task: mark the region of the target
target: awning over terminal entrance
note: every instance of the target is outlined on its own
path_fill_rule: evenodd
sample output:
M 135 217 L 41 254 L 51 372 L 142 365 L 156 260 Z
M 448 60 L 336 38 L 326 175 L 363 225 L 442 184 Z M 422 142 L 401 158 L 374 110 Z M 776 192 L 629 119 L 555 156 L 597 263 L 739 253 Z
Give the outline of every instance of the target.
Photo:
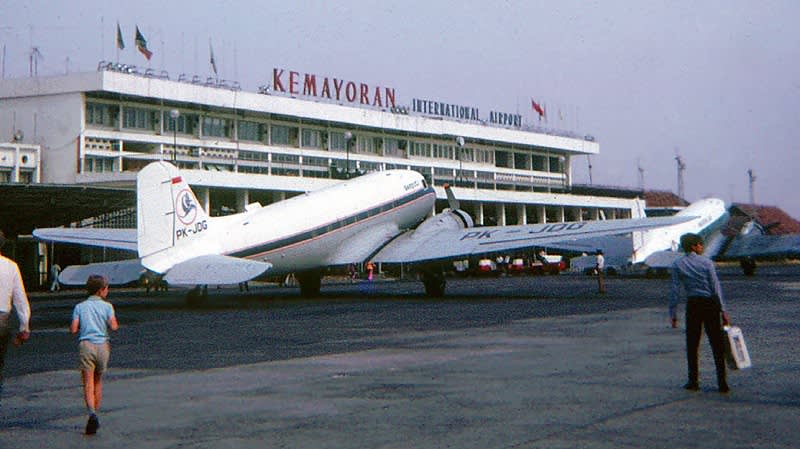
M 35 228 L 65 226 L 84 219 L 135 206 L 136 202 L 135 190 L 131 189 L 52 184 L 1 184 L 0 189 L 0 227 L 9 239 L 19 235 L 30 234 Z

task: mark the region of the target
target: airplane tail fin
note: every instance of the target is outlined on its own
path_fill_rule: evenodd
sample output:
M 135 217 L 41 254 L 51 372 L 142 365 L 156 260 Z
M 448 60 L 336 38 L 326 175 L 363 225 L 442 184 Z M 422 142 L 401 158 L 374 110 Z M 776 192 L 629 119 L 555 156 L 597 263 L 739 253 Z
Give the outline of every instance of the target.
M 143 258 L 170 248 L 190 242 L 197 235 L 207 230 L 210 223 L 209 217 L 200 205 L 196 197 L 175 166 L 163 161 L 150 164 L 140 171 L 137 177 L 137 246 L 139 257 Z

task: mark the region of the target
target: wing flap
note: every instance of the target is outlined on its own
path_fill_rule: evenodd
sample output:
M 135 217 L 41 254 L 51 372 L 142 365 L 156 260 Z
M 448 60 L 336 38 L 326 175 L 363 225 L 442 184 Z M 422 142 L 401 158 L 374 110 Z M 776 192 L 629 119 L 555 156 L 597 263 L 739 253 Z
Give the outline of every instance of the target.
M 33 236 L 42 241 L 67 243 L 91 246 L 121 249 L 132 251 L 137 251 L 137 244 L 136 229 L 89 228 L 41 228 L 33 231 Z
M 556 242 L 564 242 L 600 236 L 622 234 L 681 223 L 697 217 L 674 217 L 573 222 L 527 225 L 479 227 L 456 230 L 444 229 L 422 236 L 415 236 L 414 232 L 410 231 L 394 240 L 385 247 L 372 259 L 376 262 L 419 262 L 451 258 L 479 254 L 512 251 L 542 246 Z
M 217 255 L 206 255 L 192 258 L 175 265 L 165 274 L 164 278 L 169 284 L 184 285 L 217 284 L 234 284 L 250 280 L 264 273 L 273 266 L 269 263 L 227 256 Z

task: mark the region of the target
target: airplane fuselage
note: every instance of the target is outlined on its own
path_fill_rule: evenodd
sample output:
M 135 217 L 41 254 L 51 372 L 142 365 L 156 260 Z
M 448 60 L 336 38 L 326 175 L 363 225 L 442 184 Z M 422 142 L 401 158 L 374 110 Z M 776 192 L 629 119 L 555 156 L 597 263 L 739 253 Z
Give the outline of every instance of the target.
M 345 263 L 366 258 L 399 233 L 416 225 L 432 212 L 435 199 L 435 191 L 426 185 L 423 177 L 416 172 L 404 170 L 390 170 L 359 177 L 318 191 L 302 194 L 286 200 L 241 214 L 213 219 L 212 227 L 214 231 L 202 240 L 211 240 L 218 244 L 217 253 L 231 256 L 270 262 L 273 266 L 269 273 L 277 275 Z M 365 234 L 375 235 L 374 239 L 364 238 Z
M 695 219 L 687 222 L 643 232 L 643 245 L 635 247 L 631 260 L 633 264 L 643 262 L 651 255 L 657 252 L 670 250 L 674 251 L 678 250 L 680 236 L 687 233 L 697 233 L 705 238 L 723 226 L 727 219 L 728 215 L 723 201 L 715 198 L 709 198 L 696 201 L 678 213 L 677 216 L 698 217 Z

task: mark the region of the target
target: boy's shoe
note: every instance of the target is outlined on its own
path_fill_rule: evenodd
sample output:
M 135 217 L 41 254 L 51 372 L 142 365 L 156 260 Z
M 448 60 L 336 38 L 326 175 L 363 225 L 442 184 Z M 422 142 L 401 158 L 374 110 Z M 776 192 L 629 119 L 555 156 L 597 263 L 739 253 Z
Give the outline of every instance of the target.
M 95 434 L 98 428 L 100 427 L 99 420 L 95 414 L 91 414 L 87 422 L 85 432 L 87 435 L 91 435 Z
M 685 384 L 683 388 L 690 391 L 698 391 L 699 389 L 699 384 L 696 382 L 689 382 Z

